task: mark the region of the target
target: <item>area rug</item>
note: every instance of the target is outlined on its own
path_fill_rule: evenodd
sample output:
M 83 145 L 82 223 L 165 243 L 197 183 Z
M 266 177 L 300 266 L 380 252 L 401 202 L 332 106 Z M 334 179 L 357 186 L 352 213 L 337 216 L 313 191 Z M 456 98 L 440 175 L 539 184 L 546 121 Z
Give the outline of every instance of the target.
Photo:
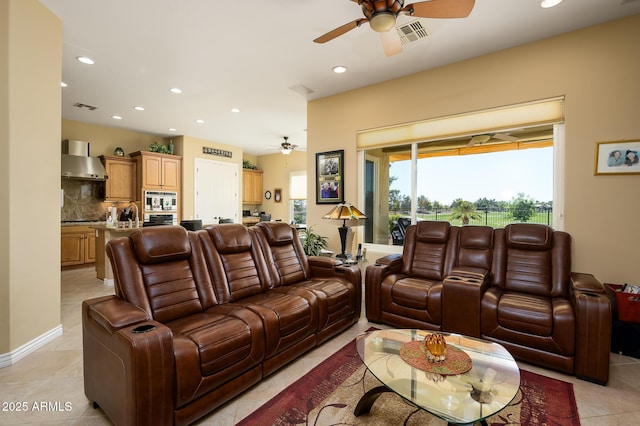
M 444 426 L 446 422 L 409 404 L 397 395 L 390 393 L 383 393 L 373 405 L 370 413 L 356 418 L 352 413 L 362 395 L 369 389 L 381 385 L 366 369 L 358 356 L 354 340 L 237 424 L 242 426 L 285 425 L 403 425 L 408 426 L 421 425 Z M 522 370 L 520 390 L 510 405 L 487 420 L 488 426 L 527 425 L 537 425 L 578 426 L 580 423 L 572 384 Z

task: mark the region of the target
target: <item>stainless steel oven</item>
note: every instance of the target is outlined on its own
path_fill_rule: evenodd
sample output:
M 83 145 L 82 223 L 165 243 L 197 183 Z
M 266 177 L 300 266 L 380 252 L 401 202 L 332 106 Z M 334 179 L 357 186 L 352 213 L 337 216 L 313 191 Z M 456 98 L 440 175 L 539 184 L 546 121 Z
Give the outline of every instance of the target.
M 178 193 L 171 191 L 145 191 L 144 198 L 144 212 L 143 214 L 144 226 L 148 226 L 166 224 L 178 225 Z

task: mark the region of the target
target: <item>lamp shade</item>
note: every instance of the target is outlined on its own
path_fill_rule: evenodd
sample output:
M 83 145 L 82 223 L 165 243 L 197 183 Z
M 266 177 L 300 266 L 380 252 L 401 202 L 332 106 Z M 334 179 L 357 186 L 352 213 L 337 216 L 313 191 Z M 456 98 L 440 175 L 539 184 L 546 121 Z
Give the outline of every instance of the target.
M 328 213 L 323 216 L 323 219 L 343 220 L 343 224 L 338 228 L 341 242 L 341 253 L 335 256 L 339 258 L 346 259 L 351 258 L 351 255 L 346 253 L 346 241 L 349 228 L 346 224 L 346 220 L 357 219 L 366 219 L 366 215 L 364 214 L 358 209 L 349 203 L 340 203 L 331 209 Z
M 340 203 L 334 207 L 321 218 L 327 219 L 338 220 L 365 219 L 367 219 L 366 215 L 362 213 L 359 209 L 349 203 Z

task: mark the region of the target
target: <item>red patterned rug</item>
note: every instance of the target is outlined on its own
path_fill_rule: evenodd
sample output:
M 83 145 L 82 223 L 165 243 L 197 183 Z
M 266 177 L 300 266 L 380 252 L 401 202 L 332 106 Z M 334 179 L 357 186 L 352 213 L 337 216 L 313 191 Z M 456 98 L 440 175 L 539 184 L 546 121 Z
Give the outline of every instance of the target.
M 374 404 L 370 413 L 356 418 L 352 413 L 361 395 L 380 384 L 364 367 L 357 353 L 355 341 L 352 341 L 240 422 L 241 426 L 270 425 L 407 425 L 447 425 L 444 421 L 407 403 L 401 398 L 391 393 L 383 393 Z M 488 426 L 532 425 L 580 426 L 580 422 L 572 384 L 522 370 L 520 390 L 510 405 L 497 414 L 487 419 Z

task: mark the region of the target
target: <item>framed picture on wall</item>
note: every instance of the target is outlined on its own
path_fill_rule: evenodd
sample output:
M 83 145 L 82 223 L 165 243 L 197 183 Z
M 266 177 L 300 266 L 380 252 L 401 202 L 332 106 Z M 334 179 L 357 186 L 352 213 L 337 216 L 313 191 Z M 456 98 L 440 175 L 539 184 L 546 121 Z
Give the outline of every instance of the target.
M 637 140 L 600 142 L 596 143 L 594 175 L 609 175 L 632 174 L 640 174 L 640 139 L 635 139 Z
M 344 179 L 343 175 L 344 157 L 344 150 L 337 150 L 326 152 L 316 153 L 316 204 L 336 204 L 344 202 Z

